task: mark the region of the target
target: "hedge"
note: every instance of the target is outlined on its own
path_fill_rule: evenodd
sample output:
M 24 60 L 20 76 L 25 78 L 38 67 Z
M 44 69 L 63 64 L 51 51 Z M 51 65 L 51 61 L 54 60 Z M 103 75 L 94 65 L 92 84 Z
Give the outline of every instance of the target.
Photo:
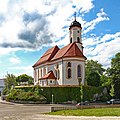
M 45 87 L 37 86 L 16 86 L 15 89 L 19 89 L 24 91 L 27 92 L 38 92 L 36 93 L 45 97 L 47 101 L 47 103 L 51 103 L 52 99 L 52 93 L 53 95 L 53 99 L 54 103 L 61 103 L 69 101 L 75 101 L 79 102 L 81 101 L 80 98 L 81 94 L 80 96 L 80 86 L 49 86 Z M 100 96 L 101 97 L 103 91 L 103 87 L 97 87 L 87 86 L 83 86 L 83 101 L 92 101 L 96 98 L 94 98 L 95 94 L 99 95 L 98 97 Z

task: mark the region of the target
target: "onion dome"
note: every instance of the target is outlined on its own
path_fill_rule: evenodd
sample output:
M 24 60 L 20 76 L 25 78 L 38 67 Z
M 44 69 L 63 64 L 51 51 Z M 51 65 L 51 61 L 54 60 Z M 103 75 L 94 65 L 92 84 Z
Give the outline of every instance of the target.
M 69 28 L 70 29 L 73 27 L 77 26 L 78 27 L 82 28 L 80 23 L 76 21 L 76 18 L 71 24 Z

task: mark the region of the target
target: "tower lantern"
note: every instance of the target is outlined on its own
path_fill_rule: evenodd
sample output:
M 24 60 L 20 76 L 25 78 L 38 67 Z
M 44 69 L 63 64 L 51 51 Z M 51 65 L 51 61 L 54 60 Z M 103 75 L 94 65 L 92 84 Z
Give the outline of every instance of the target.
M 71 43 L 75 42 L 81 44 L 80 46 L 79 44 L 79 46 L 82 51 L 82 48 L 83 50 L 82 45 L 81 33 L 82 29 L 81 24 L 77 21 L 76 20 L 76 12 L 74 16 L 75 17 L 73 22 L 71 24 L 69 28 L 69 34 L 70 38 L 69 36 L 70 42 Z

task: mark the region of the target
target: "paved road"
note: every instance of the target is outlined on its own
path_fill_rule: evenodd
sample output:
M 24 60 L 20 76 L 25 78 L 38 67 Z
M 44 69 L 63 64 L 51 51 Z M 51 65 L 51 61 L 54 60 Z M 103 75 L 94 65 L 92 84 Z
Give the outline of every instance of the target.
M 13 105 L 0 103 L 0 120 L 120 120 L 120 117 L 83 117 L 67 116 L 58 116 L 44 115 L 43 113 L 49 112 L 51 107 L 51 105 L 29 105 L 15 104 Z
M 28 116 L 34 116 L 34 114 L 38 114 L 39 115 L 41 113 L 45 113 L 50 111 L 50 107 L 52 106 L 48 105 L 44 105 L 46 106 L 40 105 L 33 105 L 35 106 L 31 105 L 27 105 L 17 104 L 12 105 L 8 104 L 4 104 L 0 103 L 0 120 L 28 120 L 26 119 L 30 117 Z

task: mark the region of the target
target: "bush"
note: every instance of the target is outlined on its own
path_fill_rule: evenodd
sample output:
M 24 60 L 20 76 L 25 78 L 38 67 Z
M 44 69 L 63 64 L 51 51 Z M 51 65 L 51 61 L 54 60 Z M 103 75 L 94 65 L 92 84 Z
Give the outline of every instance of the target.
M 7 96 L 6 100 L 9 101 L 13 100 L 14 101 L 31 101 L 38 102 L 36 101 L 42 102 L 46 102 L 46 98 L 42 95 L 36 94 L 36 92 L 27 91 L 29 92 L 27 92 L 21 89 L 15 89 L 13 90 L 12 90 L 10 94 Z

